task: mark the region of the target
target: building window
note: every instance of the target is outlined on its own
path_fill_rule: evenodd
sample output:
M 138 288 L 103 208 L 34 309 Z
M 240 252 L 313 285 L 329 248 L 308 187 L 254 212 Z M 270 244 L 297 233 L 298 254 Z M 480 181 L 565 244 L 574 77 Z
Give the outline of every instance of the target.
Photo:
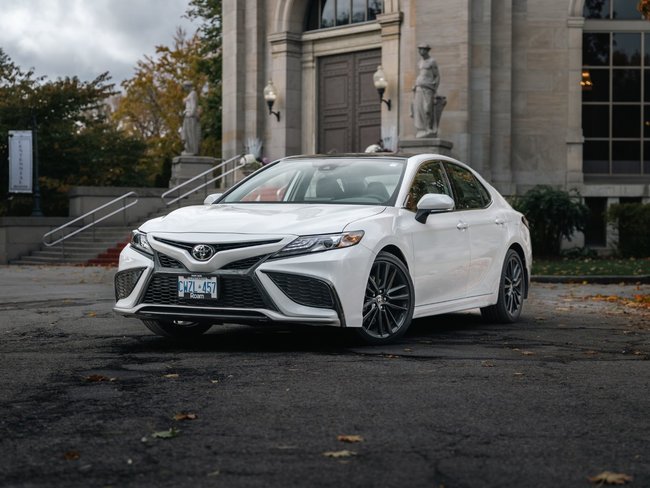
M 333 27 L 375 20 L 377 16 L 383 12 L 383 0 L 313 0 L 307 20 L 307 30 L 313 30 Z
M 639 27 L 640 14 L 636 9 L 636 0 L 587 0 L 584 7 L 585 31 L 583 35 L 582 106 L 583 134 L 585 138 L 583 158 L 583 173 L 588 174 L 613 175 L 650 175 L 650 29 L 645 30 L 645 22 Z

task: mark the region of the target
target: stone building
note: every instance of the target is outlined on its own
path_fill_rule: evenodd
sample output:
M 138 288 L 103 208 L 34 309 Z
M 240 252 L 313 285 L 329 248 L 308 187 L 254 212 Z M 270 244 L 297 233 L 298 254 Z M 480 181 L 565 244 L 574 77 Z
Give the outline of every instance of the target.
M 519 194 L 537 183 L 578 190 L 593 212 L 585 243 L 600 248 L 610 240 L 602 214 L 608 204 L 620 201 L 650 201 L 650 24 L 636 11 L 636 0 L 223 0 L 223 157 L 242 152 L 247 138 L 261 138 L 264 155 L 270 159 L 302 153 L 362 151 L 383 136 L 394 134 L 400 140 L 413 138 L 415 131 L 410 114 L 412 90 L 417 72 L 418 44 L 429 43 L 441 73 L 439 93 L 448 99 L 438 136 L 453 143 L 452 155 L 476 168 L 505 195 Z M 372 81 L 378 65 L 382 65 L 388 85 L 383 97 L 392 104 L 381 103 Z M 272 108 L 280 117 L 270 114 L 262 92 L 270 79 L 278 95 Z

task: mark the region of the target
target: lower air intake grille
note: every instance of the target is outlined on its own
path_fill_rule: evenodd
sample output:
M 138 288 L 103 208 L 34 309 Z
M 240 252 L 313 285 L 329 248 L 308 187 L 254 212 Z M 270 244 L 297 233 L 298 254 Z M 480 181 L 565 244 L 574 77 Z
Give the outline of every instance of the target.
M 319 308 L 335 309 L 334 302 L 330 288 L 328 284 L 318 279 L 299 275 L 273 272 L 269 272 L 268 275 L 277 286 L 292 300 L 302 305 Z
M 265 254 L 260 256 L 256 256 L 231 262 L 223 266 L 221 269 L 228 270 L 246 270 L 257 264 L 264 258 L 267 256 Z
M 168 268 L 181 269 L 185 269 L 182 263 L 175 259 L 165 255 L 166 254 L 158 253 L 158 259 L 162 267 Z
M 129 296 L 132 292 L 138 280 L 142 274 L 145 268 L 135 268 L 118 272 L 115 276 L 114 282 L 115 286 L 115 292 L 116 300 L 120 300 Z
M 251 278 L 246 276 L 219 276 L 218 281 L 218 299 L 192 300 L 178 297 L 178 275 L 170 275 L 157 273 L 153 276 L 148 286 L 142 303 L 160 305 L 185 305 L 232 308 L 272 308 L 265 301 L 257 287 Z

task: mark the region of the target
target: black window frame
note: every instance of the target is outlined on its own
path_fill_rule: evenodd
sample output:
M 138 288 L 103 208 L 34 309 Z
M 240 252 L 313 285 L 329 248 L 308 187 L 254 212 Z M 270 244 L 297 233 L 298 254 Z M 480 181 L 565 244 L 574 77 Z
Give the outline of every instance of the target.
M 364 20 L 354 20 L 354 4 L 355 0 L 313 0 L 308 10 L 305 22 L 305 31 L 310 31 L 340 27 L 376 21 L 376 16 L 384 13 L 384 0 L 365 0 Z M 322 13 L 327 2 L 333 2 L 334 21 L 332 25 L 323 25 Z M 338 14 L 338 5 L 340 1 L 347 2 L 348 17 L 347 21 L 340 21 Z M 377 9 L 371 7 L 372 2 L 378 2 Z
M 488 190 L 471 170 L 462 166 L 444 160 L 443 165 L 447 179 L 450 184 L 455 204 L 455 211 L 479 210 L 488 208 L 492 203 L 492 195 Z M 460 201 L 459 192 L 456 187 L 455 181 L 449 169 L 451 167 L 456 168 L 461 171 L 465 172 L 470 175 L 473 180 L 478 186 L 480 198 L 483 204 L 482 206 L 462 207 L 459 206 Z
M 447 190 L 447 193 L 443 193 L 453 198 L 453 190 L 442 160 L 429 160 L 420 164 L 414 176 L 411 181 L 409 186 L 406 200 L 404 204 L 404 208 L 410 211 L 415 212 L 417 208 L 417 204 L 422 195 L 416 201 L 411 197 L 412 193 L 411 190 L 415 184 L 418 177 L 425 166 L 435 164 L 439 165 L 440 173 L 445 181 L 441 181 L 445 186 Z

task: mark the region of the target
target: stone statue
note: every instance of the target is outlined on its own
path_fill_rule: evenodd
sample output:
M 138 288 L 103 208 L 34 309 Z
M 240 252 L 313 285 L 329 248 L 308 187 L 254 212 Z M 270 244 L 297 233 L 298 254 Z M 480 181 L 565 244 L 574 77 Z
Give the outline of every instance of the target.
M 416 134 L 416 138 L 437 137 L 439 120 L 443 108 L 446 103 L 446 98 L 437 96 L 437 92 L 440 81 L 440 76 L 438 66 L 436 62 L 429 54 L 431 48 L 429 44 L 420 44 L 417 48 L 422 59 L 418 62 L 419 72 L 413 89 L 414 95 L 411 110 L 411 115 L 414 119 L 414 124 L 417 130 Z
M 201 130 L 199 121 L 200 111 L 198 95 L 190 81 L 185 81 L 182 86 L 188 94 L 183 100 L 185 105 L 184 112 L 184 117 L 182 126 L 180 130 L 181 139 L 184 145 L 183 155 L 199 155 L 201 140 Z

